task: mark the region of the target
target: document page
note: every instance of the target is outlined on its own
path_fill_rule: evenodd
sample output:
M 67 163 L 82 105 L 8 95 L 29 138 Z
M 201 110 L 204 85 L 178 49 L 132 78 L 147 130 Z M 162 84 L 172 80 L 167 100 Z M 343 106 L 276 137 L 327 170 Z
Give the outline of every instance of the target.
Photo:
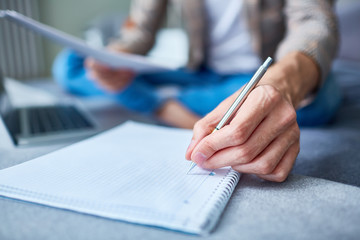
M 28 162 L 0 171 L 0 195 L 101 216 L 143 224 L 159 226 L 199 234 L 210 231 L 215 224 L 234 188 L 239 178 L 238 174 L 230 168 L 219 169 L 212 171 L 204 171 L 200 174 L 192 175 L 186 175 L 191 163 L 184 158 L 185 150 L 192 136 L 192 131 L 146 125 L 129 122 L 110 131 Z
M 88 45 L 82 40 L 65 33 L 27 17 L 15 11 L 7 10 L 0 10 L 0 18 L 4 18 L 22 26 L 47 38 L 59 44 L 72 49 L 85 56 L 92 57 L 101 62 L 109 66 L 116 68 L 122 68 L 131 69 L 138 73 L 146 73 L 168 71 L 176 70 L 176 67 L 171 65 L 158 64 L 143 56 L 124 53 L 114 53 L 107 50 L 94 48 Z

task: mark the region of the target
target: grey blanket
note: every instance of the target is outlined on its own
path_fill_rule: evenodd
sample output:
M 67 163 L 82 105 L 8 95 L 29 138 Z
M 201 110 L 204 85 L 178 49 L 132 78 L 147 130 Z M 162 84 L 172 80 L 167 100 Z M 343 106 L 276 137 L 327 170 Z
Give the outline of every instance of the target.
M 215 229 L 207 238 L 214 239 L 360 239 L 360 90 L 360 66 L 353 66 L 336 63 L 334 70 L 344 94 L 344 102 L 333 123 L 325 127 L 301 129 L 301 151 L 291 175 L 286 182 L 280 184 L 267 182 L 250 175 L 243 175 Z M 14 200 L 0 198 L 0 239 L 136 239 L 198 239 L 199 237 L 171 231 L 110 220 Z M 6 140 L 4 127 L 0 124 L 0 169 L 20 163 L 61 147 L 61 146 L 42 147 L 26 149 L 14 149 Z
M 301 128 L 301 150 L 294 168 L 293 172 L 299 174 L 321 178 L 352 185 L 360 187 L 360 64 L 336 62 L 334 66 L 334 72 L 338 82 L 343 92 L 343 100 L 342 105 L 333 123 L 325 127 L 315 128 Z

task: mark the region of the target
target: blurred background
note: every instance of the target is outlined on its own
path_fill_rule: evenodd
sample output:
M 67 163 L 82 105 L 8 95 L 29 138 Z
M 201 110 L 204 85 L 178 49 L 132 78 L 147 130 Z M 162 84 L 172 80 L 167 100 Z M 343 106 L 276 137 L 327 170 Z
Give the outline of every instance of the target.
M 116 34 L 124 18 L 128 15 L 130 7 L 131 0 L 35 0 L 0 0 L 0 9 L 12 9 L 46 24 L 77 37 L 85 38 L 94 45 L 106 44 L 101 37 L 105 34 L 106 36 Z M 53 43 L 7 21 L 0 20 L 0 66 L 6 76 L 24 80 L 29 79 L 50 77 L 51 73 L 51 66 L 56 54 L 60 51 L 62 47 Z M 356 0 L 339 0 L 336 7 L 340 20 L 340 27 L 342 39 L 342 44 L 339 53 L 339 57 L 352 60 L 360 60 L 360 30 L 359 26 L 360 20 L 360 1 Z M 165 39 L 172 39 L 176 42 L 171 42 L 176 45 L 177 53 L 171 52 L 172 56 L 177 55 L 177 60 L 180 64 L 186 61 L 186 37 L 181 30 L 181 17 L 177 10 L 170 7 L 168 17 L 163 26 L 176 31 L 164 31 L 159 37 L 159 41 L 170 43 Z M 165 54 L 170 52 L 165 50 L 171 48 L 165 44 L 161 44 L 163 50 L 159 49 L 158 44 L 155 50 L 149 53 L 166 58 Z

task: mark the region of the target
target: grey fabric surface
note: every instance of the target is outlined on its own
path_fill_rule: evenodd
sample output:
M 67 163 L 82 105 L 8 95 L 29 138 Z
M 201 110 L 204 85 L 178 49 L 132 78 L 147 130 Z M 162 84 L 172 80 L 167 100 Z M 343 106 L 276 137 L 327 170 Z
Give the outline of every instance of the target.
M 312 128 L 301 128 L 301 150 L 293 171 L 294 173 L 321 178 L 352 185 L 360 187 L 360 63 L 354 64 L 340 62 L 336 62 L 333 68 L 338 82 L 343 92 L 343 100 L 342 105 L 335 118 L 332 124 L 324 127 Z
M 291 175 L 287 181 L 281 184 L 262 181 L 255 177 L 246 175 L 242 177 L 223 214 L 216 229 L 207 239 L 344 239 L 359 239 L 360 235 L 360 126 L 360 74 L 358 65 L 351 67 L 347 64 L 337 63 L 334 68 L 339 77 L 338 79 L 344 92 L 344 102 L 334 122 L 328 126 L 319 128 L 301 128 L 301 151 L 293 172 L 307 176 Z M 4 198 L 0 198 L 0 239 L 135 239 L 198 239 L 199 237 L 171 231 L 116 221 Z M 64 143 L 59 145 L 17 149 L 12 146 L 8 137 L 0 121 L 0 169 L 18 164 L 64 146 Z M 111 127 L 124 120 L 123 112 L 114 112 L 90 102 L 91 110 L 105 126 Z
M 280 184 L 265 182 L 251 176 L 244 176 L 237 187 L 214 232 L 207 237 L 207 239 L 323 239 L 357 239 L 360 235 L 360 229 L 358 225 L 360 221 L 360 189 L 358 188 L 329 181 L 301 176 L 291 176 L 287 182 Z M 1 239 L 89 239 L 199 239 L 199 237 L 170 231 L 104 219 L 23 202 L 0 198 L 0 235 Z
M 339 31 L 341 36 L 339 49 L 338 54 L 338 58 L 356 61 L 360 61 L 360 29 L 358 25 L 360 21 L 360 13 L 359 15 L 360 7 L 360 2 L 357 0 L 350 0 L 346 1 L 342 0 L 337 0 L 336 11 L 338 17 Z

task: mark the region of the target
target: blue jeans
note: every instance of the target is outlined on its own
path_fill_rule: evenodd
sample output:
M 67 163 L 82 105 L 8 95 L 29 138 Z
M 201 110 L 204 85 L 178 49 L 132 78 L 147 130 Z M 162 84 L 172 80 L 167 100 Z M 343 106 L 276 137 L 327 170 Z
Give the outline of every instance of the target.
M 69 50 L 65 50 L 59 54 L 54 63 L 53 68 L 53 73 L 56 80 L 65 88 L 69 91 L 75 94 L 85 96 L 105 96 L 113 99 L 128 109 L 146 114 L 151 114 L 158 110 L 167 98 L 157 90 L 167 86 L 176 86 L 176 90 L 171 96 L 191 111 L 200 116 L 204 116 L 212 110 L 222 101 L 243 86 L 251 77 L 253 73 L 229 75 L 220 75 L 208 69 L 204 68 L 196 72 L 190 72 L 184 69 L 170 72 L 151 74 L 145 74 L 137 76 L 127 88 L 116 94 L 110 94 L 105 92 L 96 86 L 94 82 L 88 79 L 84 67 L 84 58 Z M 335 114 L 340 104 L 341 97 L 340 92 L 333 77 L 329 77 L 318 93 L 315 100 L 309 105 L 297 111 L 299 125 L 308 126 L 313 126 L 325 124 L 330 121 Z

